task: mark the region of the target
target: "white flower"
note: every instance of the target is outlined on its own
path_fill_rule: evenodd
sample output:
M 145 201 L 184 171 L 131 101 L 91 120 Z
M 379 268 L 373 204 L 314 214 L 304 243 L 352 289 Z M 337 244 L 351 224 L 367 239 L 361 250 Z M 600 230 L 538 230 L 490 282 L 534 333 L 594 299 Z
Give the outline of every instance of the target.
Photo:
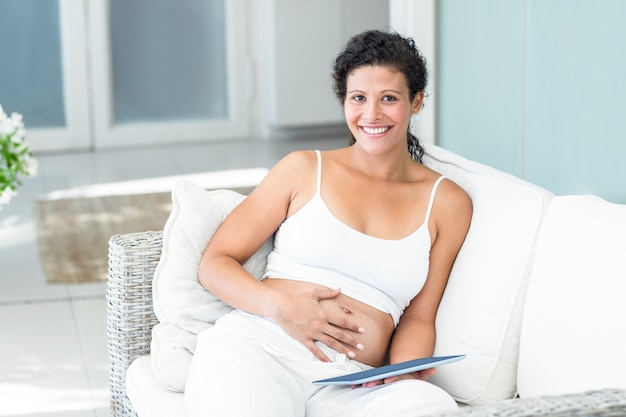
M 6 187 L 1 193 L 0 191 L 0 210 L 3 205 L 7 205 L 16 194 L 17 196 L 17 192 L 11 188 L 10 187 Z
M 18 144 L 24 141 L 26 131 L 22 128 L 17 128 L 14 132 L 11 138 L 11 142 Z
M 18 176 L 35 176 L 38 170 L 38 163 L 32 156 L 25 139 L 26 133 L 24 126 L 22 115 L 14 111 L 9 118 L 0 104 L 0 206 L 8 204 L 17 193 L 16 190 L 22 184 Z
M 15 130 L 10 120 L 11 119 L 0 119 L 0 137 L 7 136 L 13 133 L 14 129 Z
M 21 141 L 19 142 L 15 142 L 11 141 L 13 142 L 14 153 L 22 156 L 28 153 L 28 147 L 25 143 Z
M 21 114 L 14 112 L 11 115 L 11 120 L 15 128 L 23 127 L 23 118 Z
M 38 161 L 29 154 L 26 154 L 23 159 L 22 161 L 25 168 L 26 174 L 28 176 L 32 176 L 30 177 L 37 175 L 38 169 Z

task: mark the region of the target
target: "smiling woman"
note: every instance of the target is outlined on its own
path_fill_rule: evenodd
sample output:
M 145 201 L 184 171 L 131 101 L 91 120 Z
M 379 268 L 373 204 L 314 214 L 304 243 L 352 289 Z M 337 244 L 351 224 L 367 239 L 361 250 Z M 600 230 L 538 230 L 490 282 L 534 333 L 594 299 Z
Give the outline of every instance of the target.
M 392 40 L 386 43 L 387 48 L 379 48 L 381 40 L 376 37 L 374 32 L 365 32 L 354 37 L 354 42 L 349 44 L 343 54 L 339 55 L 336 60 L 333 74 L 335 94 L 344 107 L 344 113 L 347 109 L 348 93 L 352 94 L 356 93 L 354 99 L 360 101 L 366 98 L 345 84 L 355 77 L 347 77 L 356 69 L 369 66 L 383 68 L 401 78 L 388 86 L 389 90 L 379 91 L 383 95 L 379 98 L 385 101 L 394 101 L 406 93 L 404 99 L 418 108 L 411 108 L 411 115 L 415 114 L 420 111 L 423 106 L 428 78 L 426 60 L 416 47 L 414 42 L 411 38 L 406 39 L 397 34 L 390 34 Z M 410 153 L 416 161 L 421 162 L 423 151 L 418 139 L 409 131 L 407 122 L 407 141 Z M 352 134 L 351 144 L 355 142 L 354 130 Z M 393 77 L 390 73 L 386 76 Z
M 351 73 L 347 85 L 348 92 L 344 104 L 344 110 L 345 118 L 354 140 L 361 142 L 361 146 L 372 146 L 369 152 L 376 153 L 383 152 L 385 148 L 377 149 L 373 148 L 382 145 L 386 147 L 393 146 L 397 141 L 406 142 L 409 137 L 409 125 L 411 117 L 421 109 L 423 98 L 423 92 L 417 93 L 411 98 L 404 74 L 385 66 L 365 66 L 354 69 Z M 380 141 L 384 137 L 387 141 Z
M 425 62 L 412 41 L 392 32 L 369 31 L 353 37 L 337 59 L 334 69 L 335 90 L 353 138 L 350 146 L 328 151 L 295 151 L 281 160 L 247 198 L 230 213 L 206 246 L 198 271 L 199 284 L 235 310 L 198 335 L 198 344 L 191 363 L 184 395 L 189 416 L 223 415 L 238 416 L 354 416 L 354 409 L 367 409 L 371 415 L 421 415 L 456 409 L 456 404 L 448 393 L 426 381 L 434 372 L 433 368 L 365 383 L 357 389 L 315 386 L 312 381 L 379 366 L 432 356 L 435 342 L 435 319 L 451 268 L 467 232 L 472 212 L 471 200 L 459 186 L 420 163 L 423 148 L 409 130 L 410 117 L 421 110 L 426 82 Z M 262 281 L 257 279 L 242 266 L 273 235 L 273 244 Z M 238 400 L 243 393 L 256 393 L 245 402 Z

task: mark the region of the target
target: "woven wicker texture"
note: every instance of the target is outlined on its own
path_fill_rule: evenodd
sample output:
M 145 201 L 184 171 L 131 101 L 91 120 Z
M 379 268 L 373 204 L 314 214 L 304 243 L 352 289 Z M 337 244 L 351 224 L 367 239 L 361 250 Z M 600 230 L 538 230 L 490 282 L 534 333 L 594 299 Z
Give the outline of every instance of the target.
M 109 242 L 109 260 L 107 294 L 108 307 L 107 312 L 107 328 L 110 371 L 111 417 L 138 417 L 126 395 L 125 376 L 128 367 L 136 357 L 149 354 L 150 350 L 151 330 L 157 322 L 153 309 L 151 282 L 161 253 L 162 241 L 162 231 L 114 235 Z M 579 394 L 544 397 L 522 400 L 517 399 L 489 405 L 466 407 L 462 407 L 459 412 L 444 414 L 438 417 L 483 417 L 487 416 L 502 417 L 529 417 L 536 416 L 569 417 L 595 416 L 602 417 L 626 416 L 626 390 L 614 390 L 608 389 Z
M 562 417 L 602 416 L 606 417 L 619 416 L 626 416 L 626 390 L 608 390 L 593 391 L 585 393 L 556 396 L 547 396 L 521 400 L 517 399 L 489 405 L 466 407 L 455 413 L 443 414 L 437 417 L 483 417 L 487 416 L 500 417 L 526 417 L 539 416 Z
M 110 369 L 109 382 L 111 401 L 111 417 L 137 416 L 126 395 L 125 376 L 128 367 L 136 357 L 148 354 L 150 350 L 151 330 L 157 322 L 153 309 L 152 296 L 152 278 L 161 254 L 162 240 L 162 231 L 115 235 L 109 239 L 107 296 L 107 332 Z

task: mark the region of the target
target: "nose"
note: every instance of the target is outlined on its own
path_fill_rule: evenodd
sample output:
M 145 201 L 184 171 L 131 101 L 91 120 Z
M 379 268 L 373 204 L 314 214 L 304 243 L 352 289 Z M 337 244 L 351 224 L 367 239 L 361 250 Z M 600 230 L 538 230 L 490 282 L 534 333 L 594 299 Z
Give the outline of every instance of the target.
M 367 103 L 367 106 L 364 112 L 364 116 L 367 122 L 373 123 L 379 121 L 381 118 L 381 112 L 380 103 L 377 101 L 371 101 Z

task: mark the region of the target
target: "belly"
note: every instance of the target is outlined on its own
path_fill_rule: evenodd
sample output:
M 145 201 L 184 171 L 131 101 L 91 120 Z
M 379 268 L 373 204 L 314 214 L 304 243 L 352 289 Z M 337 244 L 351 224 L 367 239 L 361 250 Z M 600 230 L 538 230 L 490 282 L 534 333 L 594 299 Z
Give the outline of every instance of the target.
M 356 354 L 355 360 L 373 366 L 381 366 L 385 362 L 389 345 L 394 329 L 393 320 L 389 314 L 345 295 L 341 294 L 334 298 L 320 300 L 320 305 L 330 314 L 345 314 L 353 322 L 365 329 L 365 333 L 355 333 L 355 337 L 365 346 L 364 350 L 360 351 L 352 348 Z M 280 291 L 292 292 L 309 288 L 322 287 L 317 284 L 291 280 L 267 278 L 263 282 Z

